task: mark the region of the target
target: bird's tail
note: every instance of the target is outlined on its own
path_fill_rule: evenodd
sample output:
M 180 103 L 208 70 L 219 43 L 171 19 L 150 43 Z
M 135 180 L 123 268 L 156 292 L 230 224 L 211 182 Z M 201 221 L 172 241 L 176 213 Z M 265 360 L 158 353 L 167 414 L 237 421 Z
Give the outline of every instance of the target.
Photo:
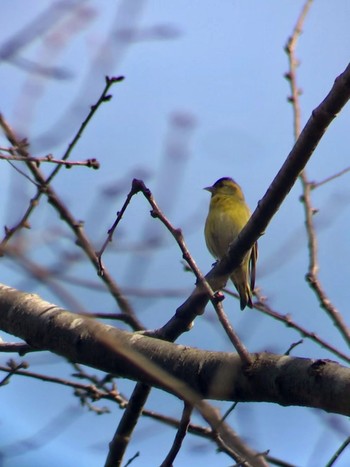
M 252 292 L 249 283 L 246 271 L 242 268 L 238 268 L 231 274 L 231 279 L 235 286 L 239 294 L 240 298 L 240 307 L 242 311 L 247 305 L 249 308 L 253 308 L 252 297 Z

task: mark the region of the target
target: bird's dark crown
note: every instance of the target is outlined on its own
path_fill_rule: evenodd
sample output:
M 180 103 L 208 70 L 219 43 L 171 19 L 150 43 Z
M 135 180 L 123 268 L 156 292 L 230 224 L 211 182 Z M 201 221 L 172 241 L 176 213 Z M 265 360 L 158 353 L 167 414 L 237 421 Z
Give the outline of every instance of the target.
M 235 183 L 235 181 L 230 177 L 222 177 L 215 182 L 213 186 L 216 187 L 224 186 L 226 183 L 224 182 L 228 182 Z

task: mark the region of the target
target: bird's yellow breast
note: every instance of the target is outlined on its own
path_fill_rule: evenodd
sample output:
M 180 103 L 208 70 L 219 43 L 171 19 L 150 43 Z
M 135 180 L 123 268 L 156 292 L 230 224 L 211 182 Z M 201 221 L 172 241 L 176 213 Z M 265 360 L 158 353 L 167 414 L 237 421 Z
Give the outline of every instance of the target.
M 235 239 L 246 224 L 250 216 L 250 211 L 244 200 L 236 196 L 231 196 L 220 194 L 214 194 L 211 199 L 208 215 L 205 226 L 205 237 L 208 249 L 214 257 L 220 259 L 226 252 L 231 242 Z

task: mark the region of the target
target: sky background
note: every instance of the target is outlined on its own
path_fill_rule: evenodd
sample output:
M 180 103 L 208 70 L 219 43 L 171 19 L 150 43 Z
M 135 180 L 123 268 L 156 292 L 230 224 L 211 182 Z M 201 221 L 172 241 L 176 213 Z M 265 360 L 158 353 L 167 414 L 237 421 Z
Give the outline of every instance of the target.
M 0 6 L 0 111 L 19 134 L 28 138 L 33 155 L 61 157 L 92 104 L 96 102 L 104 86 L 104 76 L 125 76 L 125 80 L 112 88 L 113 99 L 99 109 L 72 154 L 71 161 L 97 157 L 102 167 L 97 171 L 79 167 L 62 171 L 52 184 L 76 217 L 83 220 L 89 237 L 100 247 L 136 176 L 143 179 L 174 226 L 181 227 L 190 250 L 202 271 L 208 272 L 213 261 L 205 247 L 203 229 L 209 201 L 208 193 L 202 190 L 222 176 L 231 176 L 240 184 L 253 211 L 293 146 L 292 108 L 287 101 L 290 86 L 283 76 L 289 70 L 284 48 L 304 2 L 295 0 L 254 2 L 196 0 L 168 2 L 158 0 L 35 2 L 11 1 Z M 7 467 L 26 466 L 56 465 L 93 467 L 102 465 L 121 411 L 110 403 L 100 403 L 111 408 L 111 414 L 99 416 L 82 408 L 69 389 L 18 378 L 2 389 L 2 410 L 0 456 Z M 195 278 L 183 270 L 181 255 L 169 233 L 157 221 L 150 218 L 146 200 L 139 194 L 129 207 L 104 260 L 118 283 L 129 292 L 129 299 L 147 329 L 164 324 L 192 290 Z M 272 307 L 282 313 L 290 313 L 295 321 L 315 332 L 344 352 L 349 350 L 328 318 L 320 309 L 304 278 L 308 262 L 300 184 L 296 184 L 259 243 L 257 282 Z M 258 451 L 270 450 L 270 454 L 300 466 L 314 467 L 325 464 L 350 432 L 347 419 L 303 408 L 290 408 L 260 404 L 240 404 L 228 420 L 237 432 Z M 21 266 L 4 257 L 0 266 L 1 282 L 39 295 L 72 310 L 116 312 L 114 301 L 107 294 L 92 288 L 79 288 L 72 283 L 75 278 L 98 282 L 95 272 L 82 258 L 65 259 L 76 252 L 73 237 L 44 199 L 31 219 L 32 229 L 23 235 L 29 256 L 40 264 L 58 268 L 66 295 L 54 294 L 47 284 L 35 282 Z M 335 79 L 348 65 L 350 45 L 350 3 L 344 0 L 335 3 L 319 0 L 310 9 L 297 49 L 303 125 L 329 91 Z M 345 316 L 347 323 L 349 262 L 350 175 L 345 175 L 313 192 L 313 204 L 319 211 L 315 219 L 319 244 L 320 278 L 330 299 Z M 282 353 L 300 338 L 296 332 L 254 311 L 240 312 L 238 302 L 227 296 L 225 308 L 248 350 Z M 326 133 L 306 170 L 310 180 L 319 181 L 349 166 L 349 106 L 345 108 Z M 140 452 L 133 465 L 159 465 L 169 449 L 175 431 L 145 419 L 136 431 L 125 460 Z M 11 226 L 22 216 L 34 191 L 32 186 L 8 164 L 2 161 L 0 175 L 2 198 L 0 216 L 1 224 Z M 209 306 L 205 315 L 177 342 L 206 349 L 230 351 L 231 347 Z M 175 465 L 229 466 L 230 460 L 202 439 L 188 437 Z M 43 353 L 26 357 L 33 371 L 69 377 L 72 371 L 60 358 Z M 147 406 L 178 417 L 182 404 L 155 389 Z M 316 358 L 338 358 L 306 339 L 292 354 L 296 356 Z M 168 290 L 171 298 L 137 297 L 129 289 L 148 291 Z M 51 72 L 49 77 L 29 71 L 35 62 Z M 121 380 L 119 389 L 127 395 L 134 384 Z M 337 462 L 336 467 L 350 465 L 350 451 Z M 214 402 L 224 412 L 231 404 Z M 0 146 L 6 146 L 6 140 L 0 135 Z

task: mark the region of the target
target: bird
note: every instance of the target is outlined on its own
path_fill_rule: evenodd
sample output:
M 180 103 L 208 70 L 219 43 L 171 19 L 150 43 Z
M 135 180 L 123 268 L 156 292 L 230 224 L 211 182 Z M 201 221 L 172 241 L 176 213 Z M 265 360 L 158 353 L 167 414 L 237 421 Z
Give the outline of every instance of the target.
M 230 177 L 223 177 L 218 180 L 211 186 L 203 188 L 211 193 L 211 198 L 208 213 L 205 224 L 204 232 L 206 244 L 209 251 L 216 260 L 220 260 L 227 252 L 231 243 L 235 240 L 248 221 L 251 215 L 250 210 L 245 200 L 241 187 Z M 230 277 L 239 294 L 241 311 L 247 306 L 253 308 L 252 298 L 252 294 L 254 290 L 256 269 L 257 256 L 258 252 L 257 243 L 249 250 L 240 265 L 233 271 Z

